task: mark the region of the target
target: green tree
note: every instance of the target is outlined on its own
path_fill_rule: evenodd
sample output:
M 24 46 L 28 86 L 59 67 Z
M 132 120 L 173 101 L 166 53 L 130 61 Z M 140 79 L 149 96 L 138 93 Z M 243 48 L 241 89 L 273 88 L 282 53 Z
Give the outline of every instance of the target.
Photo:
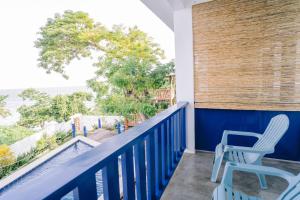
M 6 105 L 5 99 L 6 100 L 8 96 L 6 96 L 0 95 L 0 116 L 2 117 L 6 117 L 10 115 L 10 114 L 9 110 L 5 107 Z
M 41 50 L 39 58 L 39 66 L 46 69 L 47 73 L 51 73 L 53 71 L 63 74 L 66 79 L 68 77 L 65 73 L 64 67 L 70 63 L 73 59 L 83 57 L 91 57 L 91 50 L 99 49 L 100 48 L 98 44 L 103 37 L 106 32 L 105 28 L 100 24 L 94 22 L 86 13 L 82 12 L 65 11 L 63 15 L 56 14 L 54 19 L 49 18 L 45 26 L 41 28 L 39 34 L 42 36 L 35 42 L 35 46 Z
M 126 117 L 132 114 L 140 114 L 146 117 L 154 115 L 157 110 L 157 106 L 153 101 L 153 91 L 158 88 L 162 87 L 165 83 L 165 76 L 173 70 L 173 64 L 161 64 L 160 60 L 164 58 L 164 54 L 159 45 L 153 42 L 153 39 L 136 27 L 128 28 L 121 26 L 115 26 L 111 29 L 108 29 L 99 23 L 94 22 L 85 12 L 79 12 L 67 11 L 62 15 L 57 14 L 53 19 L 49 19 L 45 26 L 40 29 L 39 37 L 35 43 L 35 46 L 40 49 L 39 66 L 43 67 L 49 73 L 53 71 L 61 74 L 66 78 L 65 68 L 72 60 L 91 56 L 93 52 L 98 52 L 98 58 L 94 65 L 98 68 L 94 78 L 88 81 L 88 85 L 97 93 L 97 103 L 102 111 L 108 113 L 120 114 Z
M 71 116 L 77 113 L 87 114 L 90 110 L 85 106 L 86 101 L 92 101 L 92 95 L 88 93 L 82 92 L 76 92 L 72 94 L 68 95 L 59 95 L 51 97 L 45 93 L 39 91 L 34 89 L 27 89 L 22 92 L 19 96 L 25 100 L 30 101 L 30 105 L 23 105 L 17 109 L 21 116 L 18 123 L 22 126 L 29 127 L 43 126 L 46 121 L 54 120 L 60 122 L 69 120 Z
M 88 93 L 84 92 L 77 92 L 70 95 L 60 95 L 56 96 L 52 99 L 51 106 L 51 115 L 56 121 L 60 122 L 69 120 L 71 116 L 77 113 L 86 114 L 88 114 L 90 110 L 86 107 L 85 102 L 87 101 L 91 101 L 92 99 L 92 95 Z
M 20 94 L 19 95 L 23 100 L 30 101 L 30 105 L 23 105 L 18 108 L 18 112 L 21 114 L 18 124 L 22 126 L 29 127 L 43 126 L 46 121 L 49 121 L 53 119 L 51 115 L 51 100 L 50 96 L 45 93 L 39 91 L 31 88 L 32 89 L 27 89 L 25 90 Z

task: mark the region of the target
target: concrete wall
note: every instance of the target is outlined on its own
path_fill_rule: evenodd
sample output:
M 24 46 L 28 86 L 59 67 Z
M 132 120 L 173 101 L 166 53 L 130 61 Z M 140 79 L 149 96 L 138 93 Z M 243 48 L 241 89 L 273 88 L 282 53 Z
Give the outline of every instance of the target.
M 175 45 L 175 53 L 176 75 L 176 97 L 177 101 L 186 101 L 190 103 L 187 109 L 187 147 L 188 151 L 193 152 L 195 151 L 195 146 L 194 113 L 194 84 L 193 55 L 193 47 L 192 24 L 192 12 L 191 8 L 186 8 L 174 11 L 174 23 Z

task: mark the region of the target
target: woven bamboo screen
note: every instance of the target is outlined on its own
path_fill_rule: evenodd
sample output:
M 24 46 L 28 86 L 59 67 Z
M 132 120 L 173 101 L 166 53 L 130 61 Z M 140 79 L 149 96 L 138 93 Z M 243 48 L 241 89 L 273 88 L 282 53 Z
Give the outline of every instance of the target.
M 195 85 L 195 106 L 203 108 L 245 109 L 266 110 L 300 110 L 300 0 L 217 0 L 193 6 L 194 63 Z

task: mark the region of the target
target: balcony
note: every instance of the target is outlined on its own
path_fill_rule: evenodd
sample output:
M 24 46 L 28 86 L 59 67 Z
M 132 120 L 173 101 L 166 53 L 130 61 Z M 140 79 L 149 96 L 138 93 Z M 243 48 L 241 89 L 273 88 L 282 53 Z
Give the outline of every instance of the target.
M 108 200 L 119 199 L 158 199 L 160 198 L 180 160 L 186 147 L 186 109 L 187 103 L 182 102 L 162 112 L 156 116 L 100 145 L 53 170 L 43 175 L 37 180 L 33 180 L 25 187 L 20 187 L 6 193 L 0 197 L 0 199 L 28 199 L 32 200 L 37 199 L 62 199 L 68 194 L 72 194 L 71 199 L 86 199 L 91 200 L 101 198 Z M 97 196 L 96 172 L 102 171 L 103 189 L 103 196 Z
M 0 197 L 1 200 L 14 199 L 14 200 L 29 199 L 33 200 L 38 199 L 65 199 L 65 194 L 72 194 L 71 199 L 77 200 L 94 199 L 116 200 L 122 199 L 161 199 L 166 200 L 173 199 L 177 200 L 184 199 L 198 199 L 205 200 L 211 199 L 212 192 L 219 183 L 212 183 L 210 180 L 211 171 L 214 153 L 201 151 L 194 154 L 184 153 L 186 146 L 185 135 L 186 137 L 186 111 L 187 103 L 178 103 L 178 104 L 164 111 L 156 116 L 133 128 L 121 134 L 68 162 L 64 164 L 54 171 L 45 174 L 38 180 L 33 180 L 30 184 L 25 187 L 20 187 L 12 192 L 8 192 Z M 265 190 L 260 190 L 258 180 L 255 175 L 246 173 L 238 172 L 234 177 L 234 187 L 249 194 L 262 196 L 266 199 L 274 199 L 287 187 L 287 183 L 280 179 L 271 177 L 267 177 L 269 189 Z M 300 173 L 300 163 L 283 161 L 265 158 L 262 164 L 286 170 L 295 173 Z M 97 187 L 95 175 L 100 170 L 102 171 L 103 187 L 103 196 L 97 196 Z
M 276 1 L 250 1 L 236 0 L 232 1 L 184 0 L 141 0 L 174 31 L 176 54 L 176 97 L 179 103 L 148 120 L 64 164 L 57 169 L 26 186 L 0 196 L 0 200 L 20 200 L 61 199 L 71 192 L 73 200 L 93 200 L 100 199 L 111 200 L 128 199 L 199 200 L 211 199 L 212 191 L 219 185 L 210 181 L 214 147 L 221 141 L 223 130 L 236 130 L 263 133 L 271 118 L 278 114 L 286 114 L 289 119 L 289 128 L 277 145 L 274 153 L 263 159 L 263 165 L 283 169 L 298 175 L 300 171 L 300 91 L 299 38 L 300 23 L 299 18 L 300 4 L 298 0 Z M 235 172 L 234 177 L 234 188 L 252 195 L 257 195 L 266 200 L 274 200 L 287 187 L 287 183 L 279 178 L 267 177 L 268 190 L 261 190 L 256 176 L 249 173 Z M 98 196 L 95 174 L 100 170 L 102 174 L 103 184 L 103 196 Z M 254 139 L 233 138 L 232 142 L 244 146 L 254 145 Z

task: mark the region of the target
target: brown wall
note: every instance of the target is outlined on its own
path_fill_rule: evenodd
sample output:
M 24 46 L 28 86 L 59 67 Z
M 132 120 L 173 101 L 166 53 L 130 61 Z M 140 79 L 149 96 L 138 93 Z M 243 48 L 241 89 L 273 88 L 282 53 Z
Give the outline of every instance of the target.
M 207 108 L 247 109 L 264 110 L 300 110 L 300 0 L 217 0 L 206 3 L 200 4 L 193 6 L 194 65 L 195 71 L 195 99 L 196 107 Z

